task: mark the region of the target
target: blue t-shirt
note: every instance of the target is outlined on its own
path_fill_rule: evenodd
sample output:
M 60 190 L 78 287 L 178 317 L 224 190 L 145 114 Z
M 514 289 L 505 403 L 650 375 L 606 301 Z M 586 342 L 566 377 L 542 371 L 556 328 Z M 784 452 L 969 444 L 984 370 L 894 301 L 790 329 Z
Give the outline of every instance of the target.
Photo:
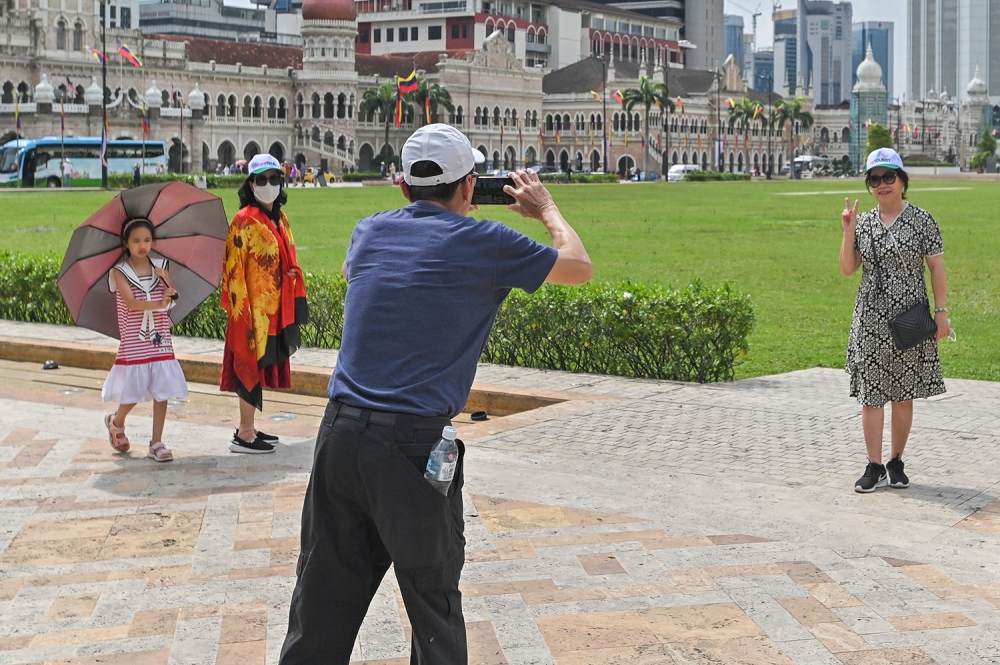
M 347 253 L 347 289 L 343 338 L 337 363 L 327 395 L 351 406 L 426 416 L 456 416 L 467 402 L 480 357 L 500 306 L 513 287 L 533 292 L 541 286 L 557 259 L 557 251 L 499 223 L 464 217 L 423 200 L 398 210 L 375 214 L 357 223 Z

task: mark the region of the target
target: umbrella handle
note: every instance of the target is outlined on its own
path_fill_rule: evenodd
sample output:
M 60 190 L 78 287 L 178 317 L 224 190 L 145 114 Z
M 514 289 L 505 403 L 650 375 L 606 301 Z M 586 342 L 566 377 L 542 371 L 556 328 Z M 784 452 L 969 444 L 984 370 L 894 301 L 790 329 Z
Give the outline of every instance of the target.
M 175 293 L 170 296 L 171 300 L 175 300 L 176 301 L 180 295 Z

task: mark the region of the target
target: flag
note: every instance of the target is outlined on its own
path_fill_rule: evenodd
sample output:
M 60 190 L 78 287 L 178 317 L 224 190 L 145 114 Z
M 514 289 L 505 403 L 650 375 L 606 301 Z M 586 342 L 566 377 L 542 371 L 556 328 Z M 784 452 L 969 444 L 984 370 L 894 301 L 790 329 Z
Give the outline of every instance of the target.
M 425 98 L 424 104 L 425 108 L 426 121 L 429 125 L 431 122 L 431 114 L 430 95 L 428 94 Z
M 872 123 L 870 118 L 864 123 L 864 127 L 867 129 L 869 129 L 870 128 Z
M 402 105 L 401 92 L 397 89 L 394 117 L 394 125 L 397 129 L 401 126 L 402 114 Z
M 590 92 L 593 96 L 595 101 L 599 103 L 603 101 L 601 96 L 596 92 L 592 90 Z
M 20 133 L 22 128 L 20 119 L 19 114 L 19 98 L 20 94 L 18 90 L 15 94 L 15 121 L 16 129 L 17 133 Z
M 126 60 L 136 67 L 142 67 L 142 63 L 132 52 L 126 44 L 122 44 L 118 50 L 118 54 L 122 56 Z
M 753 115 L 753 119 L 755 119 L 763 112 L 763 108 L 762 106 L 758 104 Z
M 613 95 L 613 99 L 620 104 L 624 105 L 624 99 L 623 94 L 621 90 L 617 90 Z
M 149 135 L 149 128 L 146 113 L 146 108 L 143 102 L 140 112 L 140 119 L 142 128 L 144 135 Z
M 678 96 L 676 100 L 676 104 L 682 114 L 684 113 L 684 106 L 682 100 L 680 96 Z
M 543 146 L 545 145 L 545 139 L 543 131 L 543 129 L 540 125 L 539 130 L 539 137 L 540 145 Z
M 853 121 L 849 120 L 849 127 L 853 132 L 854 128 Z
M 397 77 L 397 82 L 400 94 L 406 94 L 414 92 L 419 88 L 419 83 L 415 70 L 411 72 L 411 74 L 404 78 Z
M 557 130 L 556 134 L 557 142 L 557 143 L 561 143 L 561 130 Z
M 66 94 L 70 96 L 71 100 L 76 100 L 76 90 L 74 85 L 68 76 L 66 78 L 67 90 Z
M 89 48 L 89 52 L 102 64 L 104 64 L 106 59 L 105 58 L 105 54 L 100 50 L 96 48 Z
M 725 100 L 726 106 L 726 107 L 730 109 L 734 108 L 736 104 L 732 98 L 728 98 Z

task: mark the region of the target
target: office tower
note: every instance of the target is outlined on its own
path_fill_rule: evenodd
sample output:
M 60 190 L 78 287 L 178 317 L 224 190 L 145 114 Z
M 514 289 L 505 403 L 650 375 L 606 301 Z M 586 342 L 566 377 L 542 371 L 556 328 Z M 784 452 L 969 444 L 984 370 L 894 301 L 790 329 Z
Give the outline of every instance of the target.
M 852 5 L 848 2 L 832 2 L 828 0 L 798 0 L 798 71 L 807 94 L 818 104 L 836 104 L 848 98 L 852 80 L 851 65 L 851 43 Z
M 744 21 L 742 16 L 738 15 L 727 15 L 724 16 L 725 41 L 724 48 L 724 59 L 733 54 L 736 61 L 743 70 L 745 60 L 744 37 Z
M 867 50 L 869 43 L 872 47 L 874 59 L 881 67 L 883 74 L 882 78 L 890 98 L 894 95 L 894 22 L 876 21 L 854 23 L 852 33 L 852 68 L 855 72 L 852 83 L 857 84 L 857 69 L 866 58 Z
M 793 97 L 800 94 L 797 87 L 798 57 L 797 10 L 792 9 L 774 11 L 772 15 L 773 27 L 773 55 L 774 89 L 776 93 L 786 97 Z
M 596 0 L 601 4 L 609 4 L 643 14 L 658 17 L 683 20 L 682 39 L 695 47 L 686 51 L 685 64 L 687 68 L 708 70 L 720 67 L 725 58 L 724 0 Z
M 1000 103 L 1000 0 L 908 0 L 908 56 L 909 76 L 907 82 L 907 93 L 911 99 L 922 99 L 932 91 L 948 93 L 966 99 L 965 83 L 973 77 L 978 66 L 980 77 L 987 85 L 992 104 Z
M 774 79 L 774 53 L 773 49 L 760 49 L 753 54 L 753 77 L 752 81 L 748 81 L 753 89 L 762 92 L 768 92 L 777 87 L 777 83 Z

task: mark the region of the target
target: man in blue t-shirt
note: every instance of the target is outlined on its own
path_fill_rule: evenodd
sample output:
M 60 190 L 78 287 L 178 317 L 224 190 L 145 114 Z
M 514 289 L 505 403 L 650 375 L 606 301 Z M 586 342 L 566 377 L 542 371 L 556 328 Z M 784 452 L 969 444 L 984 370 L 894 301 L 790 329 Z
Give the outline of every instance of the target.
M 318 434 L 313 469 L 303 506 L 301 546 L 286 638 L 279 661 L 281 665 L 313 663 L 347 664 L 367 608 L 389 566 L 393 564 L 412 630 L 412 665 L 465 665 L 468 661 L 459 579 L 464 560 L 464 528 L 462 498 L 464 445 L 459 441 L 459 462 L 446 496 L 423 478 L 430 450 L 466 404 L 480 357 L 502 302 L 514 287 L 533 293 L 545 282 L 578 285 L 590 280 L 593 268 L 584 246 L 533 171 L 512 173 L 513 186 L 504 188 L 516 201 L 509 209 L 542 222 L 552 239 L 551 248 L 498 223 L 468 217 L 477 176 L 474 167 L 485 159 L 455 127 L 433 123 L 416 131 L 402 148 L 403 194 L 411 204 L 401 209 L 376 214 L 359 222 L 352 236 L 343 270 L 348 281 L 342 346 L 328 392 L 331 399 Z

